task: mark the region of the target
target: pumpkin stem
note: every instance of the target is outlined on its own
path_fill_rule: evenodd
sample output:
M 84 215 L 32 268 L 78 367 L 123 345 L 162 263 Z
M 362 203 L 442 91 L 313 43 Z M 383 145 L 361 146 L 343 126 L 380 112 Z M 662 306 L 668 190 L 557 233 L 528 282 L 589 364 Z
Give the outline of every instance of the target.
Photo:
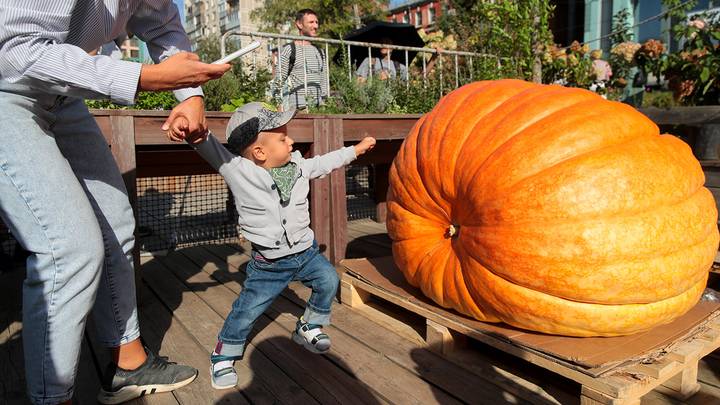
M 457 225 L 451 224 L 448 228 L 446 232 L 447 237 L 450 238 L 456 237 L 458 234 L 460 229 L 460 225 Z

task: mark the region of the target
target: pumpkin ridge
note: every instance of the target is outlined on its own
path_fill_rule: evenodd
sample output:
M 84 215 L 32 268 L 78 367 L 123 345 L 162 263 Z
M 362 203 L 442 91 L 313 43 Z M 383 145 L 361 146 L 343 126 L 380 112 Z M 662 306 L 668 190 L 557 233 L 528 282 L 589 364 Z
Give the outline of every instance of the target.
M 547 171 L 551 170 L 560 165 L 571 163 L 577 160 L 583 159 L 596 153 L 603 152 L 607 149 L 614 148 L 633 142 L 636 142 L 647 137 L 641 134 L 640 136 L 629 138 L 624 141 L 594 149 L 572 156 L 554 163 L 551 165 L 544 167 L 540 170 L 525 177 L 501 189 L 497 189 L 495 195 L 496 199 L 503 197 L 503 192 L 509 191 L 530 180 L 540 177 L 545 176 Z M 480 171 L 484 167 L 479 167 L 475 174 L 477 177 L 477 171 Z
M 422 190 L 416 190 L 424 192 L 427 198 L 427 199 L 437 206 L 433 207 L 422 207 L 427 211 L 425 212 L 434 216 L 438 216 L 437 212 L 433 212 L 433 208 L 434 208 L 445 217 L 446 222 L 449 221 L 447 214 L 439 205 L 438 207 L 436 203 L 427 193 L 425 187 L 422 187 Z M 390 187 L 396 186 L 401 188 L 408 196 L 412 196 L 413 194 L 406 186 L 403 181 L 394 181 Z M 421 215 L 411 210 L 403 204 L 397 203 L 407 211 L 415 215 L 419 216 Z M 396 177 L 400 178 L 400 175 L 394 163 L 391 167 L 391 174 L 394 169 Z
M 484 268 L 496 276 L 508 282 L 540 293 L 570 301 L 583 303 L 607 305 L 646 304 L 656 302 L 658 300 L 648 300 L 629 302 L 615 303 L 587 300 L 582 300 L 561 294 L 544 291 L 522 282 L 521 280 L 512 278 L 495 270 L 495 264 L 490 262 L 484 257 L 476 255 L 477 253 L 463 246 L 463 250 L 475 261 Z M 699 241 L 683 247 L 672 252 L 656 255 L 652 257 L 644 257 L 638 260 L 629 260 L 630 263 L 641 264 L 648 261 L 647 258 L 659 259 L 680 253 L 705 244 L 708 240 L 717 238 L 716 234 L 711 231 L 706 237 Z M 708 272 L 704 270 L 702 271 L 697 271 L 692 282 L 696 282 Z M 529 254 L 525 257 L 531 260 L 534 257 L 541 259 L 545 258 L 544 256 Z M 579 264 L 591 266 L 599 264 L 596 262 L 589 261 Z M 686 289 L 674 295 L 665 297 L 663 299 L 679 295 L 686 291 Z M 599 267 L 603 267 L 613 263 L 602 263 Z M 575 262 L 581 261 L 579 260 L 572 260 Z
M 569 156 L 550 165 L 544 167 L 540 170 L 523 178 L 496 191 L 495 197 L 502 198 L 503 196 L 502 192 L 511 190 L 527 180 L 544 175 L 546 171 L 567 162 L 571 162 L 576 158 L 581 158 L 593 153 L 599 152 L 609 148 L 621 146 L 641 139 L 648 138 L 644 133 L 637 136 L 624 139 L 625 140 L 603 146 L 599 148 L 595 148 L 576 155 Z M 498 157 L 507 151 L 508 145 L 511 141 L 519 135 L 537 126 L 545 126 L 544 121 L 552 119 L 557 115 L 566 113 L 565 109 L 557 111 L 530 125 L 523 128 L 520 132 L 516 133 L 494 149 L 482 163 L 477 165 L 470 178 L 475 179 L 481 176 L 478 174 L 487 169 L 489 162 L 492 162 L 492 158 Z M 604 117 L 604 114 L 600 113 L 577 118 L 571 122 L 582 122 L 595 117 Z M 586 103 L 593 104 L 594 100 L 583 100 L 582 102 L 572 105 L 566 108 L 571 108 Z M 478 208 L 474 211 L 481 211 L 485 201 L 478 201 Z
M 709 225 L 707 233 L 701 235 L 701 239 L 692 241 L 686 245 L 681 245 L 677 249 L 661 252 L 656 251 L 652 252 L 647 252 L 647 256 L 652 255 L 653 257 L 662 256 L 668 256 L 696 246 L 706 241 L 710 237 L 717 233 L 715 228 Z M 477 226 L 471 225 L 461 225 L 466 228 L 474 228 L 476 233 L 493 233 L 491 232 L 486 232 L 487 227 L 493 229 L 504 228 L 511 228 L 522 225 L 528 225 L 528 223 L 513 223 L 512 226 L 492 225 L 481 225 Z M 570 221 L 553 221 L 565 224 L 570 224 L 601 220 L 603 216 L 591 219 L 581 219 L 576 222 Z M 623 260 L 631 260 L 637 256 L 630 257 L 626 256 L 614 256 L 608 259 L 612 261 Z M 690 198 L 680 201 L 676 204 L 658 207 L 661 208 L 672 208 L 673 205 L 679 205 L 688 201 Z M 632 215 L 622 215 L 614 216 L 614 218 L 633 218 L 635 213 Z M 586 264 L 598 264 L 597 260 L 588 258 Z M 529 254 L 528 257 L 544 258 L 546 256 Z M 694 196 L 704 191 L 704 186 L 692 195 Z M 544 222 L 533 222 L 533 224 L 547 225 Z M 582 262 L 582 258 L 576 258 L 573 260 Z M 639 259 L 646 257 L 642 255 Z M 542 226 L 537 227 L 542 229 Z M 672 246 L 674 249 L 676 246 Z
M 461 251 L 467 251 L 462 243 L 456 243 L 453 253 L 458 263 L 459 271 L 455 271 L 455 282 L 460 293 L 459 299 L 454 301 L 457 303 L 455 309 L 464 314 L 476 317 L 479 315 L 487 321 L 492 322 L 496 322 L 500 320 L 490 313 L 490 309 L 481 307 L 477 302 L 482 302 L 482 297 L 472 293 L 468 287 L 468 282 L 465 272 L 469 270 L 462 264 L 462 260 L 460 259 L 463 255 Z M 464 299 L 467 297 L 472 299 Z
M 439 108 L 434 110 L 427 114 L 428 118 L 419 129 L 416 141 L 415 171 L 421 180 L 424 186 L 432 182 L 426 176 L 434 178 L 437 177 L 434 169 L 440 168 L 437 166 L 433 167 L 429 167 L 424 170 L 420 170 L 420 164 L 428 161 L 421 156 L 421 145 L 432 142 L 432 135 L 438 125 L 443 130 L 447 128 L 458 111 L 462 110 L 467 100 L 476 96 L 489 88 L 498 88 L 497 84 L 493 82 L 486 81 L 474 83 L 461 87 L 457 93 L 453 92 L 443 97 L 444 103 L 438 103 Z M 430 190 L 425 190 L 432 200 L 444 211 L 447 218 L 451 217 L 452 202 L 450 200 L 454 196 L 445 196 L 442 188 L 436 193 L 431 193 Z M 443 150 L 444 140 L 441 139 L 439 145 L 437 145 L 438 150 Z M 447 116 L 450 117 L 445 124 L 436 123 L 437 120 L 445 120 Z M 452 98 L 454 93 L 457 99 Z M 442 180 L 438 183 L 442 184 Z
M 437 252 L 447 243 L 447 239 L 440 239 L 435 242 L 426 252 L 421 260 L 418 262 L 417 271 L 415 272 L 416 278 L 419 277 L 420 279 L 417 284 L 424 294 L 428 296 L 434 296 L 431 291 L 429 292 L 425 291 L 425 286 L 431 285 L 433 283 L 428 283 L 427 279 L 432 277 L 435 272 L 427 271 L 419 271 L 427 265 L 427 261 L 432 259 Z M 444 306 L 441 302 L 439 304 Z
M 555 164 L 548 166 L 537 172 L 501 189 L 496 189 L 495 201 L 507 198 L 506 193 L 521 187 L 525 184 L 548 175 L 548 171 L 555 170 L 562 166 L 567 166 L 579 161 L 587 159 L 590 156 L 607 152 L 611 149 L 624 149 L 627 144 L 631 143 L 653 142 L 663 156 L 672 155 L 667 152 L 665 145 L 657 145 L 657 138 L 647 138 L 642 136 L 635 138 L 629 138 L 627 141 L 591 150 L 557 162 Z M 665 199 L 653 201 L 647 201 L 645 205 L 634 208 L 635 209 L 623 208 L 627 215 L 623 215 L 617 211 L 607 211 L 597 212 L 593 214 L 587 213 L 582 213 L 582 219 L 587 220 L 602 217 L 608 217 L 619 218 L 628 217 L 639 213 L 659 210 L 666 206 L 678 205 L 694 197 L 704 188 L 704 181 L 698 181 L 697 188 L 688 190 L 686 194 L 677 197 L 673 199 Z M 678 159 L 673 159 L 677 168 L 681 168 L 685 166 L 684 162 Z M 564 219 L 558 218 L 556 223 L 564 223 Z M 697 167 L 699 171 L 699 163 Z
M 527 97 L 527 92 L 532 92 L 532 98 L 523 98 L 523 101 L 529 104 L 538 98 L 545 97 L 549 94 L 563 93 L 567 93 L 567 88 L 559 86 L 552 86 L 557 88 L 550 91 L 540 91 L 533 87 L 527 88 L 519 92 L 504 100 L 492 109 L 483 115 L 470 125 L 468 125 L 468 133 L 472 135 L 487 117 L 493 114 L 506 105 L 509 101 L 513 101 L 517 98 Z M 456 162 L 465 149 L 467 143 L 475 137 L 468 135 L 459 146 L 454 157 Z M 453 169 L 453 182 L 458 183 L 460 174 L 457 163 Z M 498 146 L 495 150 L 516 136 L 520 132 L 526 128 L 522 128 L 513 134 L 504 142 Z M 486 156 L 478 165 L 481 166 L 493 155 L 494 151 Z M 508 112 L 508 115 L 524 107 L 524 104 Z M 493 125 L 493 129 L 504 122 L 500 120 Z M 488 129 L 487 133 L 492 135 L 492 129 Z M 567 106 L 562 109 L 568 108 Z M 542 119 L 534 122 L 541 121 Z
M 434 221 L 430 219 L 414 213 L 398 203 L 397 201 L 392 201 L 391 204 L 395 204 L 399 205 L 399 209 L 404 210 L 406 214 L 402 215 L 409 215 L 415 217 L 415 221 L 424 221 L 428 227 L 436 227 L 437 229 L 420 233 L 415 233 L 412 237 L 408 238 L 399 238 L 392 228 L 390 229 L 391 237 L 393 241 L 400 241 L 422 237 L 434 235 L 442 234 L 444 225 L 445 224 Z M 388 225 L 391 228 L 393 227 L 394 218 L 389 218 Z M 405 218 L 402 219 L 406 220 Z
M 427 188 L 427 183 L 419 167 L 419 166 L 423 160 L 421 157 L 422 152 L 420 146 L 421 142 L 420 138 L 425 131 L 423 129 L 427 126 L 428 130 L 431 126 L 431 122 L 437 114 L 432 112 L 428 114 L 429 123 L 426 119 L 418 130 L 418 133 L 415 142 L 416 146 L 415 155 L 412 160 L 413 164 L 410 168 L 412 175 L 416 175 L 420 181 L 422 190 L 428 198 L 429 200 L 433 202 L 444 215 L 445 218 L 450 218 L 450 214 L 444 205 L 439 202 L 435 195 L 431 194 Z M 449 202 L 445 201 L 448 206 Z
M 498 288 L 506 290 L 505 286 L 522 294 L 520 295 L 536 294 L 540 295 L 541 300 L 559 303 L 568 303 L 576 305 L 586 309 L 599 308 L 608 308 L 617 309 L 633 307 L 637 308 L 646 307 L 656 307 L 684 296 L 692 293 L 694 289 L 699 289 L 698 285 L 702 284 L 701 293 L 704 288 L 704 283 L 709 273 L 705 272 L 702 275 L 702 280 L 689 288 L 685 291 L 667 298 L 648 303 L 606 304 L 600 303 L 586 302 L 563 298 L 535 289 L 516 284 L 504 277 L 500 276 L 478 262 L 488 275 L 506 284 Z M 515 295 L 509 294 L 499 294 L 497 290 L 498 286 L 491 282 L 489 283 L 473 279 L 473 284 L 480 282 L 485 287 L 484 291 L 491 292 L 492 295 L 500 298 L 515 299 Z M 502 315 L 504 311 L 499 311 L 493 308 L 500 316 L 503 322 L 525 329 L 530 327 L 521 323 L 514 322 L 513 319 Z M 482 279 L 487 277 L 478 272 L 478 276 Z M 674 319 L 685 313 L 683 311 L 672 318 Z M 608 334 L 592 335 L 595 336 L 612 336 Z M 475 261 L 474 257 L 470 256 L 468 258 Z M 487 303 L 493 307 L 492 301 Z M 488 297 L 482 297 L 484 301 Z
M 520 220 L 502 223 L 485 221 L 485 222 L 471 223 L 463 222 L 461 226 L 477 228 L 510 228 L 522 225 L 534 225 L 543 226 L 549 223 L 556 224 L 576 224 L 599 220 L 605 218 L 628 218 L 633 217 L 640 213 L 657 211 L 666 207 L 678 206 L 693 198 L 704 189 L 709 191 L 706 187 L 700 186 L 691 193 L 678 199 L 664 202 L 660 204 L 657 202 L 632 210 L 598 212 L 592 215 L 585 213 L 580 217 L 565 218 L 559 217 L 549 217 L 545 219 L 529 220 Z
M 419 120 L 412 129 L 408 138 L 415 137 L 415 142 L 404 143 L 400 150 L 399 155 L 393 162 L 390 169 L 390 180 L 389 194 L 395 186 L 401 187 L 402 191 L 408 196 L 412 196 L 414 193 L 409 190 L 404 181 L 400 181 L 400 169 L 398 169 L 399 159 L 403 162 L 407 162 L 411 166 L 409 170 L 403 170 L 403 172 L 410 171 L 409 175 L 413 177 L 413 173 L 417 173 L 417 167 L 416 156 L 404 156 L 409 154 L 408 148 L 415 147 L 417 150 L 417 137 L 429 114 L 425 114 Z M 430 207 L 422 205 L 418 207 L 429 217 L 441 217 L 440 220 L 447 220 L 447 215 L 427 193 L 425 186 L 423 185 L 416 191 L 423 193 L 423 197 L 429 202 L 436 205 L 434 207 Z M 420 213 L 410 210 L 406 205 L 400 205 L 406 210 L 416 215 L 420 215 Z M 401 198 L 395 198 L 398 202 L 406 200 Z M 398 181 L 392 181 L 393 177 L 397 177 Z M 441 215 L 434 211 L 436 209 Z

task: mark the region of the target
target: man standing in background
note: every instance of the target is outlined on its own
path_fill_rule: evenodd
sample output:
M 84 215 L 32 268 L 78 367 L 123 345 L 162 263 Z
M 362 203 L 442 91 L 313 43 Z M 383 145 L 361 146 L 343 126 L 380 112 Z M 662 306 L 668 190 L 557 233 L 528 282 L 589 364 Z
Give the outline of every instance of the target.
M 280 54 L 279 64 L 276 77 L 276 84 L 281 92 L 283 110 L 306 109 L 311 106 L 319 106 L 328 95 L 326 61 L 327 56 L 309 41 L 297 40 L 284 45 Z M 319 24 L 317 15 L 312 9 L 304 9 L 297 12 L 295 20 L 295 25 L 298 30 L 298 35 L 308 37 L 317 37 Z

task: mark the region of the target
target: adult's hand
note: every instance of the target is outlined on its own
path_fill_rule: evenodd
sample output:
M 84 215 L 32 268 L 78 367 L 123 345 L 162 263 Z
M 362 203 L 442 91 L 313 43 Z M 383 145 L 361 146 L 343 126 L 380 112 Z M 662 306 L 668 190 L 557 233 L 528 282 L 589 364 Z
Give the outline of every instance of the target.
M 201 62 L 196 54 L 185 52 L 180 52 L 169 57 L 159 64 L 142 65 L 139 83 L 139 90 L 155 91 L 172 90 L 199 86 L 210 80 L 219 78 L 232 67 L 230 64 L 218 64 L 218 65 Z
M 166 131 L 166 134 L 171 141 L 180 142 L 186 140 L 191 143 L 197 143 L 205 139 L 207 135 L 207 128 L 205 116 L 204 99 L 199 96 L 193 96 L 178 104 L 171 112 L 168 118 L 162 126 L 162 130 Z

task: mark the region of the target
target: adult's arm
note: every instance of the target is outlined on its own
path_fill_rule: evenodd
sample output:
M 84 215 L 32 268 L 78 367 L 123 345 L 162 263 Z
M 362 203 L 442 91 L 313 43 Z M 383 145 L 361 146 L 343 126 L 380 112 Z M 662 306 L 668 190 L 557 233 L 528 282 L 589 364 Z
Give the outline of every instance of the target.
M 34 87 L 39 87 L 50 93 L 88 98 L 109 98 L 115 102 L 122 104 L 133 104 L 141 69 L 140 63 L 117 60 L 102 55 L 92 56 L 77 46 L 65 43 L 71 29 L 72 13 L 79 1 L 65 0 L 43 1 L 37 0 L 5 0 L 0 3 L 0 78 L 13 83 L 24 83 Z

